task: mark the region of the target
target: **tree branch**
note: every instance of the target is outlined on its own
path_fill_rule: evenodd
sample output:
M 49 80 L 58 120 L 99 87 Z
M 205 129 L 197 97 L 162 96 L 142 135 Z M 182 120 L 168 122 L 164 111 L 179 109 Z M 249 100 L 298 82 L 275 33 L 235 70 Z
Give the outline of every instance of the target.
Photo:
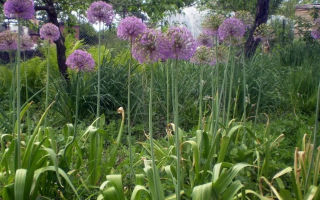
M 35 6 L 34 9 L 35 7 L 35 11 L 48 11 L 49 9 L 49 7 L 47 6 Z

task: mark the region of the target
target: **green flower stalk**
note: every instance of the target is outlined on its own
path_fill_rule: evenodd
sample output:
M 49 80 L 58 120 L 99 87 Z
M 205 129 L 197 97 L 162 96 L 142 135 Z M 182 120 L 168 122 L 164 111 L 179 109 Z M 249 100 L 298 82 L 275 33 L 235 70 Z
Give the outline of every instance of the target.
M 21 167 L 21 158 L 20 160 L 21 155 L 20 151 L 21 135 L 21 123 L 20 119 L 21 105 L 21 90 L 20 69 L 20 57 L 21 49 L 20 51 L 21 43 L 21 36 L 22 30 L 21 25 L 21 21 L 22 20 L 18 19 L 18 36 L 17 55 L 17 59 L 16 76 L 17 86 L 16 90 L 17 96 L 16 118 L 17 124 L 17 134 L 16 153 L 16 157 L 15 155 L 16 163 L 16 169 L 20 169 Z
M 47 42 L 47 47 L 46 51 L 47 55 L 47 73 L 46 90 L 45 109 L 47 109 L 49 101 L 49 93 L 50 75 L 50 64 L 49 55 L 50 47 L 50 43 L 52 43 L 60 38 L 60 32 L 59 28 L 55 25 L 51 23 L 47 23 L 42 26 L 40 30 L 40 36 L 41 38 L 46 40 Z M 44 125 L 46 128 L 47 124 L 47 117 L 45 117 Z
M 97 100 L 97 105 L 96 118 L 99 118 L 100 116 L 100 109 L 101 93 L 101 22 L 99 22 L 98 39 L 98 83 Z M 98 122 L 97 123 L 98 125 Z

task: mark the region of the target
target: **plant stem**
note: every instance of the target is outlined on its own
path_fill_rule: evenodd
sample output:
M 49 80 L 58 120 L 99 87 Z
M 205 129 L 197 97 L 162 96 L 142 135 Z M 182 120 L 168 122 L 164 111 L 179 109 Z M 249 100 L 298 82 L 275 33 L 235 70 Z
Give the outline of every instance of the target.
M 17 128 L 17 135 L 16 154 L 16 169 L 20 169 L 21 167 L 20 151 L 21 133 L 21 123 L 20 118 L 21 104 L 20 89 L 21 85 L 20 78 L 20 55 L 21 37 L 21 21 L 22 20 L 18 19 L 18 36 L 17 55 L 17 66 L 16 70 L 17 82 L 17 106 L 16 110 Z
M 231 73 L 229 87 L 228 105 L 227 110 L 227 119 L 225 124 L 227 125 L 229 122 L 231 106 L 232 96 L 233 85 L 234 73 L 234 59 L 232 59 L 231 66 Z
M 203 125 L 202 120 L 203 114 L 202 110 L 203 98 L 203 78 L 204 70 L 204 66 L 200 66 L 200 72 L 199 89 L 199 121 L 198 126 L 200 130 L 203 130 Z
M 152 161 L 153 177 L 154 184 L 157 195 L 158 198 L 160 195 L 157 186 L 156 175 L 157 171 L 156 168 L 154 152 L 153 135 L 153 123 L 152 121 L 153 109 L 152 105 L 153 101 L 153 79 L 154 74 L 153 69 L 153 64 L 151 67 L 151 79 L 150 83 L 149 100 L 149 129 L 150 139 L 151 157 Z
M 80 70 L 78 73 L 77 71 L 76 84 L 77 84 L 76 89 L 76 111 L 75 115 L 74 130 L 74 138 L 72 139 L 75 139 L 77 130 L 78 118 L 79 102 L 79 89 L 80 91 L 79 87 L 80 83 L 79 79 L 81 76 L 80 72 L 81 74 Z
M 101 93 L 101 65 L 100 67 L 101 63 L 101 22 L 99 22 L 98 43 L 98 86 L 97 103 L 97 109 L 96 118 L 99 118 L 100 116 L 100 101 L 101 95 L 100 97 Z M 97 122 L 98 124 L 98 121 Z
M 316 114 L 315 122 L 315 126 L 313 136 L 313 149 L 312 156 L 308 170 L 308 172 L 306 178 L 305 187 L 305 191 L 309 190 L 308 189 L 309 180 L 311 175 L 311 171 L 312 171 L 315 158 L 315 149 L 317 149 L 317 137 L 319 126 L 319 116 L 320 98 L 320 81 L 319 83 L 317 97 Z
M 166 101 L 167 99 L 166 112 L 166 118 L 167 118 L 166 122 L 167 126 L 170 122 L 170 85 L 169 70 L 169 65 L 167 64 L 165 65 L 166 69 L 166 79 L 167 89 L 166 93 L 167 97 Z
M 26 96 L 26 100 L 27 102 L 29 98 L 28 91 L 28 78 L 27 73 L 26 66 L 24 67 L 25 77 L 25 88 Z M 27 128 L 28 126 L 27 133 L 30 134 L 31 132 L 30 116 L 29 108 L 27 111 L 27 120 L 26 118 L 27 124 Z M 26 56 L 24 51 L 24 63 L 26 60 Z
M 128 132 L 128 137 L 129 153 L 129 157 L 130 175 L 130 180 L 132 181 L 134 175 L 133 164 L 133 157 L 131 139 L 131 66 L 133 61 L 132 54 L 133 40 L 131 37 L 130 42 L 130 60 L 128 72 L 128 86 L 127 103 L 127 110 L 128 114 L 127 118 Z
M 245 60 L 245 56 L 243 53 L 242 63 L 243 61 L 243 71 L 242 69 L 243 75 L 243 122 L 247 121 L 246 120 L 246 67 L 245 62 L 244 58 Z
M 47 61 L 47 74 L 46 89 L 46 94 L 45 105 L 45 109 L 47 109 L 48 105 L 49 88 L 50 74 L 50 70 L 49 55 L 50 42 L 48 40 L 47 45 L 47 59 L 46 57 Z M 47 114 L 44 121 L 44 125 L 46 128 L 47 124 Z
M 175 126 L 176 144 L 175 146 L 176 150 L 177 165 L 176 170 L 177 175 L 176 194 L 176 199 L 179 200 L 180 200 L 180 192 L 181 188 L 180 183 L 181 185 L 180 168 L 180 147 L 179 126 L 179 122 L 178 99 L 178 76 L 179 72 L 178 67 L 178 60 L 176 57 L 175 63 L 174 76 L 175 74 L 174 89 L 174 122 Z
M 14 136 L 15 130 L 16 132 L 15 128 L 16 116 L 15 117 L 16 105 L 15 91 L 16 87 L 15 85 L 16 83 L 16 66 L 17 65 L 13 64 L 12 51 L 9 51 L 10 66 L 12 67 L 12 84 L 10 90 L 10 99 L 9 99 L 11 103 L 12 113 L 11 117 L 12 123 L 12 132 Z

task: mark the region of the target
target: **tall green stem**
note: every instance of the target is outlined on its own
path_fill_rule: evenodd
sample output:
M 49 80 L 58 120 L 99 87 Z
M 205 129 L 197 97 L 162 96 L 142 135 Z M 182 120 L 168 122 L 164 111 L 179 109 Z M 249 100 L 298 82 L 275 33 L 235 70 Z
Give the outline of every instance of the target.
M 97 103 L 97 107 L 96 118 L 99 118 L 100 116 L 100 106 L 101 90 L 101 22 L 99 22 L 99 26 L 98 39 L 98 86 Z
M 21 21 L 22 20 L 18 19 L 18 36 L 17 55 L 17 67 L 16 71 L 17 83 L 17 106 L 16 110 L 17 128 L 17 134 L 16 153 L 16 169 L 20 169 L 21 167 L 20 151 L 21 133 L 21 123 L 20 118 L 21 104 L 20 89 L 21 85 L 20 76 L 20 55 L 21 49 L 20 51 L 21 43 Z
M 80 70 L 78 73 L 77 71 L 76 84 L 77 84 L 76 87 L 76 111 L 75 115 L 74 130 L 75 134 L 74 132 L 74 140 L 76 135 L 77 129 L 78 120 L 79 104 L 79 97 L 80 85 L 79 87 L 80 83 L 79 79 L 81 76 L 80 72 L 81 74 Z
M 175 74 L 174 81 L 174 122 L 175 126 L 176 144 L 175 143 L 177 163 L 176 168 L 177 177 L 176 192 L 176 199 L 179 200 L 180 200 L 180 195 L 181 185 L 180 187 L 181 182 L 180 163 L 180 146 L 179 127 L 179 118 L 178 103 L 179 105 L 178 98 L 178 76 L 179 72 L 178 65 L 178 60 L 176 57 L 174 71 L 175 69 L 174 76 Z
M 231 105 L 232 97 L 233 87 L 234 71 L 234 60 L 232 57 L 231 66 L 231 74 L 229 82 L 229 88 L 228 103 L 227 112 L 227 116 L 225 124 L 227 125 L 229 123 L 230 117 Z
M 129 156 L 130 174 L 130 180 L 132 180 L 134 175 L 133 164 L 133 157 L 131 139 L 131 66 L 133 62 L 132 52 L 133 40 L 131 37 L 130 44 L 130 60 L 128 72 L 128 86 L 127 103 L 127 110 L 128 116 L 127 116 L 128 134 L 128 138 L 129 152 Z
M 242 62 L 243 66 L 242 70 L 243 74 L 243 120 L 245 123 L 246 119 L 246 68 L 245 61 L 245 57 L 243 54 L 242 58 Z
M 149 129 L 150 139 L 151 157 L 152 161 L 153 177 L 154 184 L 157 195 L 155 196 L 159 197 L 160 196 L 159 192 L 159 188 L 157 186 L 156 175 L 157 171 L 155 161 L 154 151 L 153 134 L 153 120 L 152 122 L 153 109 L 152 105 L 153 101 L 153 83 L 154 75 L 153 68 L 154 66 L 152 64 L 151 69 L 151 79 L 150 83 L 149 100 Z
M 202 121 L 203 113 L 202 109 L 203 101 L 203 78 L 204 70 L 204 66 L 200 66 L 200 72 L 199 89 L 199 119 L 198 126 L 200 130 L 203 130 L 203 125 Z
M 169 65 L 167 64 L 165 64 L 166 70 L 166 83 L 167 87 L 166 92 L 166 98 L 167 102 L 166 109 L 166 124 L 169 124 L 170 122 L 170 85 L 169 70 Z
M 10 90 L 10 99 L 12 111 L 11 119 L 12 121 L 12 129 L 13 127 L 12 133 L 14 134 L 16 130 L 15 131 L 16 114 L 15 116 L 16 108 L 16 100 L 15 96 L 16 84 L 16 66 L 13 62 L 13 60 L 12 56 L 13 52 L 11 51 L 9 51 L 10 66 L 12 69 L 12 82 Z
M 47 74 L 46 89 L 46 94 L 45 105 L 45 109 L 47 109 L 48 105 L 49 88 L 50 74 L 50 68 L 49 53 L 50 43 L 51 42 L 47 41 L 47 53 L 46 51 L 47 55 L 46 54 L 47 59 L 46 57 L 47 63 L 47 72 L 46 76 Z M 46 128 L 47 124 L 47 116 L 45 118 L 44 125 Z
M 28 91 L 28 78 L 27 73 L 26 66 L 24 67 L 25 77 L 25 90 L 26 96 L 26 100 L 27 102 L 29 98 Z M 27 133 L 30 134 L 31 132 L 31 128 L 30 113 L 29 108 L 27 111 L 27 118 L 26 120 L 28 129 L 27 127 Z M 26 55 L 24 51 L 24 63 L 26 60 Z

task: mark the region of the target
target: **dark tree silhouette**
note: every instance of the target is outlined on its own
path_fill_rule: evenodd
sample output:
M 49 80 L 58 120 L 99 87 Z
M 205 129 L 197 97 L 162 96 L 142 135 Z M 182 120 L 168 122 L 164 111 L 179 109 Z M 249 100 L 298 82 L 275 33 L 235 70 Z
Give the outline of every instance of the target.
M 254 38 L 253 36 L 255 31 L 259 25 L 260 25 L 267 22 L 269 14 L 269 6 L 270 0 L 258 0 L 257 2 L 256 11 L 255 20 L 254 24 L 249 33 L 249 36 L 246 42 L 245 47 L 245 53 L 247 57 L 251 57 L 255 52 L 257 47 L 260 42 L 260 40 L 254 40 Z

